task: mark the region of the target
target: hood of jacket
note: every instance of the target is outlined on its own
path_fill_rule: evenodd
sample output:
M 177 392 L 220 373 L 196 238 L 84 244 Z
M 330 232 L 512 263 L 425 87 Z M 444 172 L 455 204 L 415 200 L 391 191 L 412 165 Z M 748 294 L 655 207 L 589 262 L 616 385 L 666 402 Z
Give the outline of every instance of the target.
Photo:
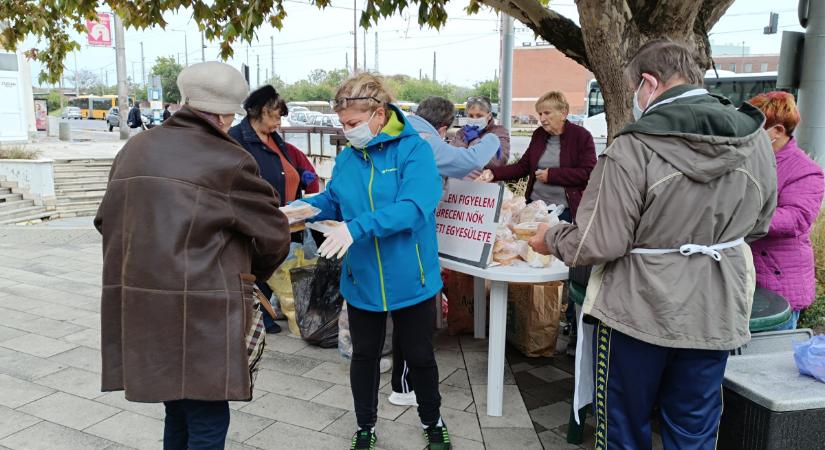
M 705 184 L 739 167 L 758 148 L 757 144 L 768 139 L 763 127 L 765 119 L 760 110 L 745 102 L 738 110 L 725 98 L 708 94 L 687 97 L 656 106 L 666 100 L 674 98 L 698 87 L 690 85 L 682 85 L 669 89 L 653 103 L 639 120 L 626 126 L 617 136 L 632 133 L 648 147 L 691 179 Z

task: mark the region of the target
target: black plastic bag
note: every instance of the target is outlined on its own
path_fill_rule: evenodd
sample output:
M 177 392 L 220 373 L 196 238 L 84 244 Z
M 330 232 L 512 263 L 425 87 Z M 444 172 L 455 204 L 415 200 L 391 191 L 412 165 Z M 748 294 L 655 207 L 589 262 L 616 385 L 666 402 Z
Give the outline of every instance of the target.
M 341 270 L 341 260 L 331 260 L 324 258 L 319 258 L 315 266 L 295 268 L 290 271 L 292 286 L 295 302 L 296 320 L 302 337 L 308 343 L 324 348 L 338 347 L 338 318 L 344 301 L 339 290 L 339 282 Z

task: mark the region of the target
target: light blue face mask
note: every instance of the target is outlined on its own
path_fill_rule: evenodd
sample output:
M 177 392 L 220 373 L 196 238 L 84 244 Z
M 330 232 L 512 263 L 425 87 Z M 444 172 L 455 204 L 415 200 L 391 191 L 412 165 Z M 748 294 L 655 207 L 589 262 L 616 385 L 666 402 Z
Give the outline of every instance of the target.
M 638 95 L 639 91 L 643 85 L 646 80 L 643 77 L 642 80 L 634 93 L 633 100 L 633 115 L 635 120 L 637 121 L 643 116 L 644 112 L 650 105 L 652 99 L 653 93 L 658 89 L 658 85 L 651 94 L 649 98 L 647 104 L 644 109 L 641 108 L 638 101 Z
M 469 118 L 467 121 L 467 125 L 472 126 L 477 126 L 480 130 L 484 130 L 486 127 L 488 123 L 488 118 L 484 117 L 480 118 Z
M 349 130 L 344 131 L 345 136 L 350 143 L 357 149 L 364 149 L 376 135 L 372 133 L 369 124 L 377 111 L 376 109 L 367 121 Z

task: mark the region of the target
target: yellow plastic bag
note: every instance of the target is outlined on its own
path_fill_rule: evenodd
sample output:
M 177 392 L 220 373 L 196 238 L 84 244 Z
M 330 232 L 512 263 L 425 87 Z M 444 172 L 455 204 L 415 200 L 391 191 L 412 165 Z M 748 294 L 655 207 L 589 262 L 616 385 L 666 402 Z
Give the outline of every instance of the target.
M 305 259 L 303 247 L 299 244 L 293 243 L 291 247 L 289 256 L 267 281 L 267 283 L 277 297 L 282 311 L 287 318 L 289 330 L 294 336 L 301 336 L 300 332 L 296 319 L 294 299 L 290 274 L 290 270 L 295 268 L 315 265 L 317 258 L 309 259 Z

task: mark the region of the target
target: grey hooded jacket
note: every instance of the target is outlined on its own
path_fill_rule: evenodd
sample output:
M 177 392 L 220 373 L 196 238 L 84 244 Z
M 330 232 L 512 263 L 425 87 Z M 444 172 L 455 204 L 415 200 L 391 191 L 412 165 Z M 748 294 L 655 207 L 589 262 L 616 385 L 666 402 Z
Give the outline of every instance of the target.
M 686 257 L 677 252 L 664 254 L 635 254 L 632 249 L 679 249 L 683 244 L 716 245 L 744 238 L 747 243 L 766 234 L 776 203 L 776 164 L 768 137 L 762 127 L 764 118 L 760 111 L 746 103 L 738 111 L 725 100 L 706 94 L 678 99 L 651 109 L 637 122 L 626 127 L 600 157 L 593 172 L 577 214 L 576 225 L 558 225 L 545 235 L 550 250 L 568 265 L 597 265 L 589 283 L 583 311 L 616 330 L 644 342 L 666 347 L 723 350 L 738 348 L 750 339 L 748 326 L 755 283 L 755 273 L 750 247 L 745 243 L 719 251 L 720 261 L 700 252 Z M 680 85 L 664 93 L 655 104 L 678 96 L 696 87 Z

